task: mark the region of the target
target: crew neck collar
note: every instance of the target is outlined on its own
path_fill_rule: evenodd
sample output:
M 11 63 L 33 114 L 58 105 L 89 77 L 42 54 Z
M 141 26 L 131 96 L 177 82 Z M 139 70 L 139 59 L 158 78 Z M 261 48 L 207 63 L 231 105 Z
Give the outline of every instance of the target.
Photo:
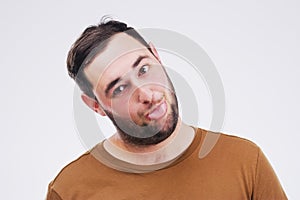
M 192 154 L 200 143 L 202 139 L 202 131 L 200 128 L 196 128 L 192 127 L 194 130 L 194 136 L 193 140 L 186 150 L 177 156 L 165 162 L 159 163 L 160 164 L 140 165 L 134 164 L 120 159 L 114 156 L 106 150 L 105 146 L 104 145 L 106 141 L 106 140 L 103 141 L 94 147 L 90 152 L 93 157 L 103 164 L 111 168 L 122 172 L 135 173 L 148 173 L 159 170 L 162 170 L 173 166 L 184 160 Z

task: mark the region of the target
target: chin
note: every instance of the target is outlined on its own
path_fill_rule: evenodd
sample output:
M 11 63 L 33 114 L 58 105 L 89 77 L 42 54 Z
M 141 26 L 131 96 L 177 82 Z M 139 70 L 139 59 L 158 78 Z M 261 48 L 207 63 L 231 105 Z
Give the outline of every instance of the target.
M 160 120 L 147 122 L 146 120 L 138 125 L 129 118 L 125 118 L 118 116 L 113 115 L 109 112 L 107 112 L 107 116 L 111 119 L 123 141 L 126 143 L 137 146 L 154 145 L 159 143 L 163 141 L 169 137 L 174 131 L 177 125 L 178 121 L 178 107 L 176 101 L 175 104 L 169 104 L 167 113 L 166 113 L 165 117 L 161 118 Z

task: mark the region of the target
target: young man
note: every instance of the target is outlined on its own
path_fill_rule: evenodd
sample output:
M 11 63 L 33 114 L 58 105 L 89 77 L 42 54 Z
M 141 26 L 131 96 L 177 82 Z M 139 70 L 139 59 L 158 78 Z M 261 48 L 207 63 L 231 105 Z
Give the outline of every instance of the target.
M 109 21 L 86 29 L 72 47 L 68 55 L 67 65 L 69 73 L 83 91 L 82 98 L 86 105 L 99 114 L 110 118 L 117 130 L 113 136 L 103 141 L 78 159 L 66 166 L 50 184 L 47 197 L 48 200 L 69 199 L 156 199 L 283 199 L 287 199 L 285 194 L 272 168 L 259 148 L 253 143 L 244 139 L 223 134 L 219 134 L 218 140 L 211 151 L 203 158 L 199 159 L 199 153 L 205 137 L 212 133 L 199 128 L 194 128 L 183 123 L 179 117 L 177 100 L 174 88 L 161 62 L 158 54 L 154 46 L 145 42 L 143 38 L 133 29 L 118 21 Z

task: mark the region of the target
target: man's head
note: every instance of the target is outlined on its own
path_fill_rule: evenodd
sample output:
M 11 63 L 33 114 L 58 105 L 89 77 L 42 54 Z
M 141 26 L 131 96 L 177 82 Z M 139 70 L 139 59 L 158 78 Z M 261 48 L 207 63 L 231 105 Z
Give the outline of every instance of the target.
M 122 138 L 125 142 L 137 145 L 147 145 L 156 144 L 162 141 L 171 135 L 177 125 L 178 115 L 178 109 L 177 100 L 173 86 L 160 60 L 156 50 L 153 45 L 146 43 L 144 39 L 133 29 L 123 23 L 115 21 L 109 21 L 109 22 L 87 28 L 72 47 L 69 53 L 67 62 L 69 74 L 77 83 L 83 92 L 82 98 L 85 103 L 96 112 L 104 116 L 107 115 L 113 122 Z

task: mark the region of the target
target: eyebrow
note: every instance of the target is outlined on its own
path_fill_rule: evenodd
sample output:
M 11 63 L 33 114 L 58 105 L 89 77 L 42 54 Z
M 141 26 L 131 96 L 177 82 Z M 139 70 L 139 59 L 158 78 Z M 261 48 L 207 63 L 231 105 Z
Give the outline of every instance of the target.
M 144 59 L 150 57 L 146 55 L 142 56 L 139 56 L 135 62 L 133 63 L 132 68 L 134 68 L 139 65 L 140 62 Z
M 108 84 L 108 85 L 105 90 L 105 95 L 107 95 L 110 90 L 122 79 L 119 77 L 117 78 Z
M 110 82 L 107 86 L 105 90 L 105 95 L 107 95 L 110 90 L 121 80 L 121 77 L 117 77 L 117 78 Z M 132 65 L 132 68 L 134 68 L 138 66 L 142 60 L 149 57 L 150 56 L 145 55 L 143 56 L 139 56 L 136 60 Z

